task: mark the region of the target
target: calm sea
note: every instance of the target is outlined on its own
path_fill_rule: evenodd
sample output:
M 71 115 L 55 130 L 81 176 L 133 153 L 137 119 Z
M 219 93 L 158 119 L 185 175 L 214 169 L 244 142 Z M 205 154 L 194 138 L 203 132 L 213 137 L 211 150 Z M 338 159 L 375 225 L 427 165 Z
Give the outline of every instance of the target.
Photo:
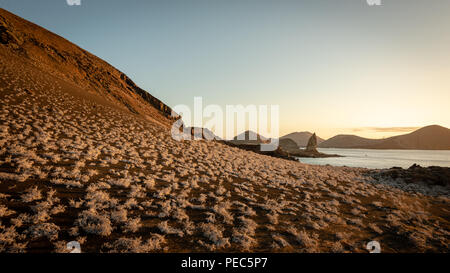
M 433 151 L 429 150 L 383 150 L 361 149 L 346 149 L 320 148 L 318 150 L 323 153 L 343 155 L 345 157 L 325 158 L 299 158 L 300 161 L 308 164 L 341 166 L 358 167 L 371 168 L 375 169 L 380 168 L 385 168 L 398 167 L 407 168 L 414 164 L 418 164 L 424 167 L 429 166 L 435 166 L 450 167 L 450 150 L 444 150 Z

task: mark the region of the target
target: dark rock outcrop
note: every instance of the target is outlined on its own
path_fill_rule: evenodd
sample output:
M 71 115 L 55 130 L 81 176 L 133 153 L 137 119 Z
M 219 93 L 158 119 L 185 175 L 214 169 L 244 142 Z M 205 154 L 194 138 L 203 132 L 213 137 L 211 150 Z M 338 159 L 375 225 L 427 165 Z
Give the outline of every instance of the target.
M 316 158 L 335 157 L 340 157 L 339 155 L 333 154 L 326 154 L 322 153 L 317 150 L 317 137 L 315 133 L 309 138 L 306 149 L 303 150 L 297 147 L 297 149 L 287 149 L 280 145 L 282 152 L 284 152 L 288 155 L 290 156 L 301 157 Z M 282 139 L 285 140 L 287 139 Z
M 291 139 L 280 139 L 279 142 L 279 148 L 284 151 L 288 153 L 294 153 L 299 151 L 299 148 L 297 144 Z
M 234 137 L 234 139 L 232 140 L 230 140 L 236 144 L 262 144 L 267 143 L 271 140 L 267 138 L 263 136 L 262 136 L 257 133 L 253 131 L 248 130 Z
M 415 164 L 407 169 L 396 167 L 391 168 L 380 172 L 375 174 L 384 178 L 401 179 L 406 183 L 422 183 L 430 185 L 450 186 L 450 168 L 446 167 L 439 167 L 435 166 L 427 167 L 422 167 L 419 165 Z
M 315 133 L 313 133 L 313 134 L 309 140 L 307 145 L 306 150 L 308 152 L 318 152 L 317 149 L 317 138 Z
M 294 132 L 280 137 L 280 141 L 282 139 L 290 139 L 294 141 L 300 147 L 306 147 L 309 140 L 313 134 L 309 132 L 305 131 L 303 132 Z M 317 140 L 317 144 L 320 145 L 320 143 L 324 142 L 325 140 L 316 135 Z

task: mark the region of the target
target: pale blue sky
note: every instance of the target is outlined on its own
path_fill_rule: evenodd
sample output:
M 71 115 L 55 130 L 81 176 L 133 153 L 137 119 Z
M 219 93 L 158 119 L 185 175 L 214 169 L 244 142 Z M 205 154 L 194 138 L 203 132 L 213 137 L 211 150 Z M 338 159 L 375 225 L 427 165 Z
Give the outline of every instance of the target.
M 145 0 L 82 0 L 82 6 L 68 6 L 65 0 L 34 1 L 30 0 L 0 0 L 0 6 L 24 18 L 40 25 L 62 36 L 107 61 L 128 75 L 139 85 L 171 106 L 182 104 L 193 105 L 193 96 L 202 96 L 206 104 L 279 104 L 281 116 L 280 124 L 281 134 L 304 130 L 315 131 L 325 139 L 339 133 L 353 133 L 353 128 L 378 127 L 415 127 L 434 124 L 450 127 L 450 1 L 383 0 L 383 5 L 379 7 L 368 6 L 365 0 L 311 0 L 307 1 L 293 0 L 266 1 L 262 0 L 178 0 L 151 1 Z M 380 137 L 400 133 L 366 129 L 358 131 L 359 136 Z

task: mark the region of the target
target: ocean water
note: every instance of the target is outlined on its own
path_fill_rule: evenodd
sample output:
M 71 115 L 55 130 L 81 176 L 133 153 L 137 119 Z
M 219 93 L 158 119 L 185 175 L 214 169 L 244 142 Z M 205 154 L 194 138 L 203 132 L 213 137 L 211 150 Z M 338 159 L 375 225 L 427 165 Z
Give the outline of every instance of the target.
M 424 167 L 433 166 L 450 167 L 450 150 L 384 150 L 362 149 L 346 149 L 324 148 L 319 148 L 318 150 L 323 153 L 332 154 L 337 154 L 345 157 L 321 158 L 298 158 L 300 162 L 318 165 L 326 165 L 356 167 L 361 167 L 375 169 L 398 167 L 407 168 L 414 164 L 420 165 Z

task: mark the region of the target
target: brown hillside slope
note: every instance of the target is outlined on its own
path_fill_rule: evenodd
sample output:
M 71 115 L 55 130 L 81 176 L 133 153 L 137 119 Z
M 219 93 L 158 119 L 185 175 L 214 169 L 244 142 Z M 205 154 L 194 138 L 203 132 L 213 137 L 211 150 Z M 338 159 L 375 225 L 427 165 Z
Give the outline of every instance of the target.
M 104 61 L 57 35 L 0 8 L 0 48 L 6 54 L 19 56 L 41 70 L 73 84 L 86 92 L 97 94 L 121 108 L 125 108 L 134 113 L 167 126 L 171 124 L 171 109 L 159 100 L 140 88 L 130 79 L 126 75 Z

